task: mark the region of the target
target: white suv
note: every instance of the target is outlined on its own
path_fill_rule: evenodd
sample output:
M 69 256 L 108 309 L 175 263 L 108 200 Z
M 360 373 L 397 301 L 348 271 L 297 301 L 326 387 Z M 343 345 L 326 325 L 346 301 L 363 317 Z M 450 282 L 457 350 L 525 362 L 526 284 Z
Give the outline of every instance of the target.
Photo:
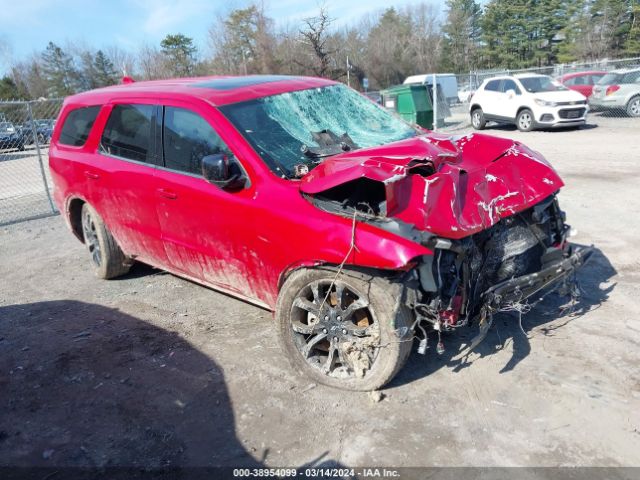
M 470 113 L 472 126 L 476 129 L 483 129 L 488 121 L 515 124 L 520 131 L 529 131 L 536 128 L 578 127 L 585 124 L 588 107 L 586 97 L 578 92 L 568 89 L 548 76 L 535 74 L 518 74 L 520 75 L 495 77 L 485 80 L 470 100 Z

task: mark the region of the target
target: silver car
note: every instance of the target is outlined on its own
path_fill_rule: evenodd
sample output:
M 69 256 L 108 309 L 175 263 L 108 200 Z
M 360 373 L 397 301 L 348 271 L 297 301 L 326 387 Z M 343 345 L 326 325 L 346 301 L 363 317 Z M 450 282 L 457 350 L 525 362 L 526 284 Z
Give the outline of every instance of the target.
M 600 79 L 593 89 L 593 93 L 589 99 L 589 104 L 592 110 L 624 110 L 629 116 L 636 117 L 640 117 L 640 68 L 635 68 L 631 69 L 624 69 L 612 71 Z

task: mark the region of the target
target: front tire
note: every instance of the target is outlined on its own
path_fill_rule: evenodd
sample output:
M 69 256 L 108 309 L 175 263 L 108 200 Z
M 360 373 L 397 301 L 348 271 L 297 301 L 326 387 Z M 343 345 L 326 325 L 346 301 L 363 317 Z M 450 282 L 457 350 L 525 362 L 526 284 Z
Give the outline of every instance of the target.
M 105 279 L 111 279 L 126 274 L 130 268 L 127 258 L 122 251 L 98 214 L 89 204 L 85 203 L 82 208 L 81 216 L 82 218 L 82 227 L 84 242 L 90 252 L 95 274 L 98 278 Z
M 479 130 L 483 130 L 486 125 L 486 121 L 484 117 L 483 112 L 481 108 L 475 108 L 471 113 L 471 122 L 474 129 Z
M 632 98 L 631 98 L 627 104 L 626 108 L 626 112 L 629 116 L 634 117 L 640 117 L 640 96 L 636 96 Z
M 309 377 L 315 382 L 346 390 L 365 391 L 376 390 L 389 382 L 404 365 L 411 351 L 412 341 L 411 325 L 412 313 L 401 300 L 404 286 L 381 277 L 346 270 L 334 281 L 336 271 L 328 268 L 299 269 L 292 273 L 281 288 L 276 307 L 276 317 L 280 342 L 293 367 L 299 372 Z
M 528 132 L 532 130 L 534 125 L 534 117 L 532 111 L 528 109 L 522 109 L 518 114 L 516 120 L 516 125 L 518 129 L 523 132 Z

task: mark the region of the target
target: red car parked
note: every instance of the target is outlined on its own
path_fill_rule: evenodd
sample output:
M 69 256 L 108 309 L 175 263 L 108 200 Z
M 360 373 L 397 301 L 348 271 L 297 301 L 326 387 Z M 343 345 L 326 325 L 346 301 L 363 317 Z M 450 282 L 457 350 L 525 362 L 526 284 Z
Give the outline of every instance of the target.
M 586 71 L 584 72 L 571 73 L 561 76 L 558 80 L 569 89 L 577 91 L 588 98 L 592 94 L 594 85 L 607 73 L 603 71 Z
M 134 83 L 92 91 L 67 98 L 53 134 L 49 157 L 57 203 L 73 233 L 87 245 L 98 277 L 112 278 L 126 273 L 133 261 L 145 262 L 275 311 L 282 346 L 295 367 L 319 382 L 346 389 L 368 390 L 382 387 L 404 365 L 416 335 L 421 353 L 427 348 L 427 330 L 439 333 L 472 324 L 481 327 L 472 347 L 486 335 L 493 313 L 552 286 L 563 285 L 591 253 L 568 244 L 567 227 L 555 196 L 564 183 L 541 155 L 516 142 L 479 134 L 455 137 L 433 134 L 410 126 L 346 86 L 325 79 L 275 76 L 250 76 L 185 79 Z

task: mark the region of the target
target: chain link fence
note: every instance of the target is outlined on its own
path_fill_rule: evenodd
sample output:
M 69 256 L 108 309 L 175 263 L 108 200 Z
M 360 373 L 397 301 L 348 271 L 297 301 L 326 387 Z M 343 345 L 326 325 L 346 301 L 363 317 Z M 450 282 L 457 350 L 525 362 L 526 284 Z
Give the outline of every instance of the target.
M 38 101 L 0 101 L 0 225 L 7 224 L 58 213 L 52 199 L 52 185 L 48 165 L 48 149 L 54 125 L 62 104 L 61 99 Z
M 448 99 L 447 105 L 442 105 L 442 99 L 438 104 L 439 111 L 447 111 L 448 115 L 440 123 L 437 129 L 446 132 L 453 132 L 471 129 L 469 106 L 474 93 L 486 79 L 498 76 L 532 73 L 550 76 L 572 90 L 580 92 L 587 98 L 590 110 L 587 117 L 587 123 L 615 123 L 622 128 L 640 128 L 640 57 L 617 60 L 603 60 L 586 63 L 560 64 L 546 67 L 514 70 L 501 69 L 473 72 L 466 74 L 452 76 L 438 75 L 437 88 L 444 91 L 457 89 L 457 98 L 451 99 L 451 92 L 444 96 Z M 436 96 L 441 99 L 441 95 Z

